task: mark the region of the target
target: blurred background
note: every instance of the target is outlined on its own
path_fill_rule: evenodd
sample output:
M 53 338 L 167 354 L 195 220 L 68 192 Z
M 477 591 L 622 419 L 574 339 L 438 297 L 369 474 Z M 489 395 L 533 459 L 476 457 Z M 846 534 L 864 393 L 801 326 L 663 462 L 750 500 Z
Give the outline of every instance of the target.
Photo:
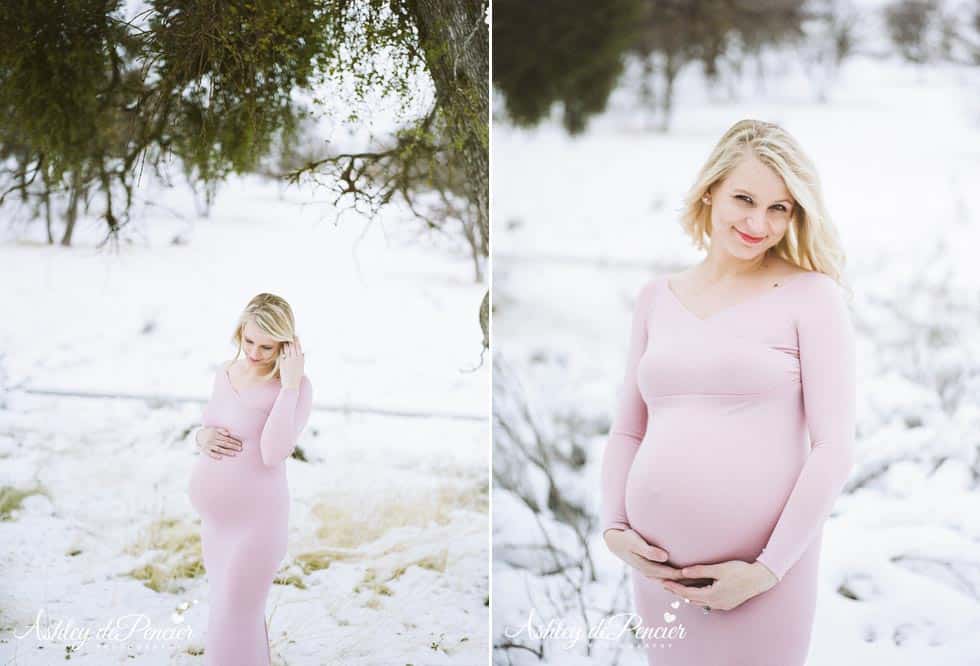
M 855 468 L 825 527 L 817 615 L 808 664 L 980 664 L 980 288 L 980 202 L 980 3 L 948 0 L 707 2 L 620 0 L 603 3 L 494 1 L 492 177 L 494 316 L 493 431 L 493 660 L 495 664 L 646 664 L 646 655 L 636 641 L 545 638 L 528 634 L 528 627 L 589 631 L 608 615 L 633 610 L 627 567 L 607 551 L 597 530 L 600 461 L 624 370 L 633 297 L 647 279 L 695 264 L 702 258 L 678 225 L 682 198 L 719 137 L 740 118 L 778 122 L 796 137 L 817 165 L 832 218 L 840 230 L 848 260 L 845 277 L 853 287 L 859 358 L 858 450 Z
M 4 2 L 0 13 L 0 382 L 0 662 L 11 664 L 85 663 L 202 664 L 208 600 L 196 517 L 186 493 L 195 451 L 191 436 L 222 360 L 233 358 L 231 336 L 241 310 L 256 293 L 269 290 L 292 303 L 314 393 L 314 410 L 288 468 L 291 498 L 289 551 L 268 601 L 269 634 L 276 664 L 480 663 L 488 652 L 489 357 L 488 353 L 488 10 L 486 2 L 301 0 L 206 3 L 83 0 L 57 3 Z M 145 616 L 155 629 L 193 628 L 191 639 L 163 640 L 132 631 L 132 614 Z M 98 628 L 119 621 L 115 637 L 95 637 Z

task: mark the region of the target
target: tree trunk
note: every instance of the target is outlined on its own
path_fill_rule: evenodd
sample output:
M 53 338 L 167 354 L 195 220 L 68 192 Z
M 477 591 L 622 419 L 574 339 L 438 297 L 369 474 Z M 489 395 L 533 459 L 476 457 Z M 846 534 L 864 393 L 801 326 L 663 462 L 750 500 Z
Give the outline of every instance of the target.
M 436 89 L 437 103 L 445 116 L 454 140 L 459 141 L 470 187 L 470 198 L 477 206 L 478 219 L 484 247 L 488 247 L 489 231 L 488 207 L 489 131 L 489 33 L 485 15 L 486 3 L 481 0 L 415 0 L 409 4 L 413 12 L 428 70 Z
M 481 282 L 483 278 L 483 273 L 481 263 L 481 256 L 485 256 L 485 249 L 478 237 L 477 225 L 465 220 L 463 224 L 463 232 L 469 248 L 474 270 L 474 278 L 476 282 Z
M 662 114 L 663 112 L 661 131 L 666 133 L 670 126 L 673 104 L 674 84 L 679 68 L 678 59 L 668 52 L 666 58 L 664 72 L 664 90 L 662 102 Z
M 639 96 L 641 104 L 647 109 L 655 109 L 657 101 L 655 87 L 656 68 L 653 62 L 655 55 L 651 52 L 642 54 L 642 70 L 640 82 Z
M 488 254 L 489 242 L 488 182 L 489 178 L 489 32 L 486 16 L 487 5 L 485 0 L 412 0 L 407 4 L 414 18 L 427 68 L 436 89 L 436 102 L 445 119 L 454 145 L 459 146 L 468 184 L 468 197 L 474 205 L 484 255 Z M 485 345 L 489 338 L 488 307 L 481 307 L 480 321 Z
M 44 180 L 44 188 L 43 201 L 45 216 L 47 242 L 50 246 L 54 244 L 53 232 L 52 227 L 53 220 L 51 204 L 51 187 L 46 177 Z
M 73 181 L 70 190 L 68 206 L 66 212 L 66 224 L 64 233 L 61 240 L 61 246 L 70 246 L 73 232 L 77 218 L 78 210 L 78 203 L 81 195 L 80 178 L 76 172 L 72 177 Z
M 483 349 L 485 350 L 490 347 L 490 332 L 489 328 L 490 310 L 490 295 L 488 289 L 485 293 L 481 302 L 479 317 L 483 334 Z

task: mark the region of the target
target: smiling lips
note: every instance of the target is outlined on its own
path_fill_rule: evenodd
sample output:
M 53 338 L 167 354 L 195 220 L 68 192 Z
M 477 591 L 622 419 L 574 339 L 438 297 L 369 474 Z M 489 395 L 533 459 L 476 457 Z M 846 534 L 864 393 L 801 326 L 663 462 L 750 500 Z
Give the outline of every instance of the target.
M 756 237 L 745 234 L 736 228 L 735 227 L 736 232 L 740 235 L 745 242 L 754 244 L 762 241 L 765 237 Z

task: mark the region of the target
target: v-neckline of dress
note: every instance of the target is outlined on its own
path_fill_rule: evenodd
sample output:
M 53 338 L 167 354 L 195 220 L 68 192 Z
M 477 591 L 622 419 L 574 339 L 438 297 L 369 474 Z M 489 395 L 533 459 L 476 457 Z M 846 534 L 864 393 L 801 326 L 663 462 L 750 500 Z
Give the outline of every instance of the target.
M 703 317 L 692 311 L 688 306 L 683 303 L 674 291 L 670 283 L 669 277 L 664 277 L 664 287 L 676 304 L 691 317 L 700 322 L 707 323 L 721 315 L 741 306 L 749 304 L 761 299 L 772 293 L 780 292 L 790 285 L 815 271 L 808 270 L 779 280 L 782 284 L 778 287 L 772 287 L 735 302 L 726 305 Z
M 231 364 L 225 366 L 223 372 L 229 387 L 236 396 L 240 398 L 242 394 L 239 389 L 236 388 L 230 376 L 229 369 Z M 256 383 L 242 389 L 247 392 L 248 390 L 264 386 L 272 382 L 268 379 L 267 381 Z

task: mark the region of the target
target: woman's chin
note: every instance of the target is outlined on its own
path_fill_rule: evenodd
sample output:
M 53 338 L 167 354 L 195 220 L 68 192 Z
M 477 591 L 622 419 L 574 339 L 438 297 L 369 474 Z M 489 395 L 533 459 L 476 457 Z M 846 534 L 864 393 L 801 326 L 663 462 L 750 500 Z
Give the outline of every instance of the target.
M 750 246 L 737 241 L 725 245 L 731 255 L 738 258 L 747 260 L 756 258 L 765 253 L 768 247 L 763 244 L 756 246 Z

